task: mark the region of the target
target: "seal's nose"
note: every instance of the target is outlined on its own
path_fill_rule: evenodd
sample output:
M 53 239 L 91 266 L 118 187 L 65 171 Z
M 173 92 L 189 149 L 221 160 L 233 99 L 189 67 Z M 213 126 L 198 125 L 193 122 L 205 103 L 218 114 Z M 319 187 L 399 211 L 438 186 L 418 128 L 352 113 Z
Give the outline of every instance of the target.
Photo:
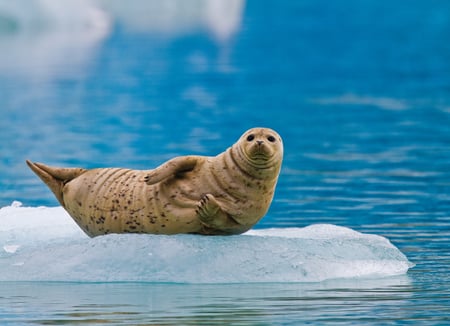
M 259 145 L 263 144 L 263 141 L 261 140 L 259 140 L 255 142 Z

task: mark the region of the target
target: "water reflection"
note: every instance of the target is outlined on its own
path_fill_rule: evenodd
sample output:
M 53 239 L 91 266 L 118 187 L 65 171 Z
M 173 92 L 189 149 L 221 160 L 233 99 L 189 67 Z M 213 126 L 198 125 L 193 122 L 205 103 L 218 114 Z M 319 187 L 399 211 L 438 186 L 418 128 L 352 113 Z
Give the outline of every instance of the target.
M 179 0 L 168 0 L 164 1 L 152 0 L 145 0 L 131 1 L 124 2 L 120 0 L 98 0 L 102 7 L 114 17 L 117 23 L 123 24 L 126 29 L 131 32 L 160 34 L 173 37 L 181 35 L 185 35 L 200 30 L 207 30 L 218 42 L 226 42 L 238 30 L 242 17 L 245 0 L 195 0 L 191 1 Z
M 65 75 L 77 75 L 85 70 L 87 65 L 94 54 L 95 47 L 109 35 L 111 23 L 109 15 L 98 7 L 94 2 L 87 0 L 80 1 L 72 0 L 61 2 L 56 0 L 12 1 L 0 1 L 0 75 L 25 78 L 47 78 Z
M 244 7 L 244 0 L 204 0 L 186 1 L 180 0 L 158 1 L 133 0 L 135 1 L 70 0 L 62 2 L 57 0 L 9 1 L 4 0 L 0 2 L 0 75 L 30 77 L 44 77 L 71 76 L 86 72 L 91 59 L 95 56 L 97 47 L 109 37 L 116 26 L 122 26 L 131 33 L 145 33 L 156 34 L 168 39 L 201 31 L 208 31 L 219 43 L 226 43 L 239 27 Z
M 49 324 L 74 322 L 95 324 L 142 323 L 182 324 L 187 325 L 238 324 L 247 323 L 265 325 L 297 323 L 301 321 L 309 322 L 345 320 L 349 321 L 362 316 L 380 322 L 394 318 L 400 320 L 408 318 L 408 310 L 402 309 L 409 306 L 413 288 L 408 277 L 404 276 L 373 280 L 337 280 L 319 283 L 301 284 L 234 284 L 212 285 L 122 283 L 96 284 L 58 283 L 0 283 L 1 297 L 0 318 L 8 323 L 8 312 L 13 312 L 17 317 L 18 311 L 22 311 L 21 318 L 24 323 Z
M 353 94 L 349 93 L 341 96 L 328 98 L 323 98 L 311 99 L 311 102 L 323 105 L 349 105 L 368 106 L 372 106 L 383 109 L 388 110 L 404 110 L 409 109 L 408 103 L 407 105 L 404 100 L 399 100 L 399 99 L 383 97 L 363 96 Z

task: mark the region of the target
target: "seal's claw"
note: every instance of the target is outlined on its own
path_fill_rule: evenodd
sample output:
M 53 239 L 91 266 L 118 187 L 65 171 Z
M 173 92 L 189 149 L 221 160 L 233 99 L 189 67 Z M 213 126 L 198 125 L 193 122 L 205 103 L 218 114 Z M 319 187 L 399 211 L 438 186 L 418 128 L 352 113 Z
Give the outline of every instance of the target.
M 150 173 L 146 175 L 143 179 L 144 182 L 148 185 L 152 185 L 158 182 L 159 181 L 155 179 L 154 174 L 152 176 L 152 173 Z
M 201 204 L 205 204 L 209 199 L 208 195 L 207 194 L 203 194 L 201 197 L 200 202 Z

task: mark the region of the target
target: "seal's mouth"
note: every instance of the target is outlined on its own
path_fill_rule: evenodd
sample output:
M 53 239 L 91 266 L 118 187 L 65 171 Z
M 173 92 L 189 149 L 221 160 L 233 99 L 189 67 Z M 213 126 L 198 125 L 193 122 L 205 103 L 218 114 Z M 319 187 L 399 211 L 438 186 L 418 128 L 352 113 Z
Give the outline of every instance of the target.
M 267 162 L 268 160 L 268 158 L 266 156 L 262 155 L 254 155 L 250 157 L 251 161 L 256 162 L 261 162 L 259 163 Z
M 248 153 L 247 154 L 249 158 L 253 161 L 261 162 L 265 162 L 269 160 L 273 155 L 273 154 L 269 147 L 267 146 L 263 143 L 256 143 L 248 149 Z

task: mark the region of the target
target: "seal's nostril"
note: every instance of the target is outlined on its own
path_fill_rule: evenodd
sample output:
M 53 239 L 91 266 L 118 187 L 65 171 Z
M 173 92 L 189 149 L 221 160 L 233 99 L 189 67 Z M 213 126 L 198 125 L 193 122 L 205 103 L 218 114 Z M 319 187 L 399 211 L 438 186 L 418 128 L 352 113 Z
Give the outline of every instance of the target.
M 259 140 L 257 141 L 256 141 L 258 145 L 260 145 L 264 142 L 260 140 Z

